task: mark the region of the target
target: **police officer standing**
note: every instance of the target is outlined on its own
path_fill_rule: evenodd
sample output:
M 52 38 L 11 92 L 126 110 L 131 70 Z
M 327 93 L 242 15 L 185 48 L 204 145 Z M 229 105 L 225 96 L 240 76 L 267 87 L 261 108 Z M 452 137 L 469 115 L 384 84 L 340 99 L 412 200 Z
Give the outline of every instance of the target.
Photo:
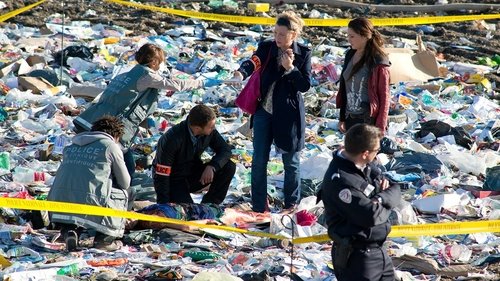
M 392 209 L 400 202 L 401 194 L 399 185 L 389 183 L 387 179 L 383 178 L 380 170 L 373 162 L 380 148 L 381 131 L 377 127 L 365 124 L 357 124 L 348 130 L 345 137 L 345 148 L 334 152 L 333 158 L 325 175 L 321 189 L 321 198 L 324 202 L 328 232 L 334 243 L 332 250 L 332 257 L 335 275 L 339 281 L 391 281 L 395 279 L 393 265 L 391 259 L 382 245 L 390 232 L 391 226 L 388 220 Z

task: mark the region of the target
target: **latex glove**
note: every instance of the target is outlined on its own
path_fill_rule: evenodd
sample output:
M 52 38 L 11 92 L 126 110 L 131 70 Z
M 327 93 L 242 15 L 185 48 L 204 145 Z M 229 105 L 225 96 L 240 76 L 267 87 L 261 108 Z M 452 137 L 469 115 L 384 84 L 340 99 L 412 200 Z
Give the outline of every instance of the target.
M 204 82 L 204 87 L 212 87 L 217 86 L 222 84 L 222 81 L 217 79 L 207 78 Z

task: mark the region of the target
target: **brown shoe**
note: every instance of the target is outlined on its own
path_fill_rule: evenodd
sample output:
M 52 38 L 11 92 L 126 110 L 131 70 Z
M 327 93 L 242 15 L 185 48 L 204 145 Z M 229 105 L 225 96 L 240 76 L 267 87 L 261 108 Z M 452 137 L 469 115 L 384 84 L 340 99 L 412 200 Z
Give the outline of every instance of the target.
M 77 245 L 78 247 L 78 236 L 76 232 L 72 230 L 70 230 L 66 232 L 65 237 L 66 248 L 68 252 L 71 252 L 76 251 Z
M 122 241 L 118 240 L 113 240 L 115 241 L 108 242 L 100 241 L 94 242 L 94 248 L 101 250 L 108 251 L 115 251 L 121 248 L 123 245 Z

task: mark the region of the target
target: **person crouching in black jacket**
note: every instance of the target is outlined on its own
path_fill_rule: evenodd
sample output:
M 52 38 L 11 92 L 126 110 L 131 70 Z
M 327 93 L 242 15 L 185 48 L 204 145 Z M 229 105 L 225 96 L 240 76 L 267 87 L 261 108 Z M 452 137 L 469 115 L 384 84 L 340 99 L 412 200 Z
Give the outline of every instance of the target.
M 399 185 L 391 183 L 381 175 L 381 171 L 373 162 L 380 148 L 381 130 L 374 126 L 365 124 L 357 124 L 347 131 L 345 139 L 345 148 L 334 152 L 333 158 L 325 175 L 321 189 L 321 198 L 324 202 L 328 235 L 335 241 L 332 250 L 332 257 L 335 275 L 339 281 L 363 281 L 390 281 L 394 280 L 394 270 L 392 262 L 386 251 L 382 246 L 390 232 L 391 226 L 388 220 L 392 209 L 401 201 L 401 193 Z
M 204 196 L 201 203 L 210 203 L 219 204 L 223 202 L 227 193 L 230 183 L 234 175 L 236 166 L 230 159 L 231 153 L 231 148 L 215 128 L 216 115 L 208 106 L 198 105 L 191 109 L 187 119 L 169 129 L 159 140 L 156 155 L 153 164 L 153 175 L 154 185 L 157 197 L 157 203 L 193 203 L 190 193 L 198 191 L 210 185 L 208 192 Z M 209 146 L 215 154 L 209 163 L 204 164 L 201 159 L 201 155 Z

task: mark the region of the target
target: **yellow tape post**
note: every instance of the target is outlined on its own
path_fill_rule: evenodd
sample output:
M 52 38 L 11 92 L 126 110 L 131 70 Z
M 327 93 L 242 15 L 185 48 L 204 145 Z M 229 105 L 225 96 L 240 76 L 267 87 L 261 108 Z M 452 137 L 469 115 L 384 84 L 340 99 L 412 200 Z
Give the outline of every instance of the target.
M 288 240 L 289 238 L 279 235 L 261 232 L 250 231 L 229 226 L 209 225 L 192 222 L 139 213 L 81 204 L 49 201 L 31 200 L 12 198 L 0 198 L 0 207 L 30 210 L 42 210 L 54 212 L 80 214 L 87 215 L 104 216 L 121 217 L 123 218 L 190 226 L 197 227 L 201 229 L 215 229 L 244 234 L 253 236 L 271 238 L 283 240 Z M 474 233 L 483 232 L 500 232 L 500 220 L 492 220 L 490 221 L 462 222 L 441 223 L 418 225 L 403 225 L 393 226 L 389 237 L 402 237 L 425 236 Z M 331 241 L 327 234 L 314 236 L 291 239 L 291 243 L 298 244 L 315 242 L 317 243 Z
M 29 10 L 45 2 L 47 0 L 42 0 L 40 1 L 35 3 L 13 11 L 7 13 L 0 16 L 0 22 L 3 22 L 19 14 Z
M 205 20 L 226 22 L 231 23 L 268 25 L 274 25 L 277 19 L 273 18 L 258 17 L 216 14 L 191 11 L 186 11 L 147 5 L 119 0 L 105 0 L 105 1 L 122 5 L 159 12 L 167 13 L 184 17 L 201 19 Z M 485 15 L 471 15 L 449 16 L 423 17 L 395 18 L 376 18 L 370 19 L 375 26 L 388 26 L 411 25 L 433 24 L 449 22 L 468 21 L 477 20 L 498 19 L 500 18 L 500 14 L 487 14 Z M 346 26 L 351 19 L 304 19 L 305 25 L 308 26 Z

